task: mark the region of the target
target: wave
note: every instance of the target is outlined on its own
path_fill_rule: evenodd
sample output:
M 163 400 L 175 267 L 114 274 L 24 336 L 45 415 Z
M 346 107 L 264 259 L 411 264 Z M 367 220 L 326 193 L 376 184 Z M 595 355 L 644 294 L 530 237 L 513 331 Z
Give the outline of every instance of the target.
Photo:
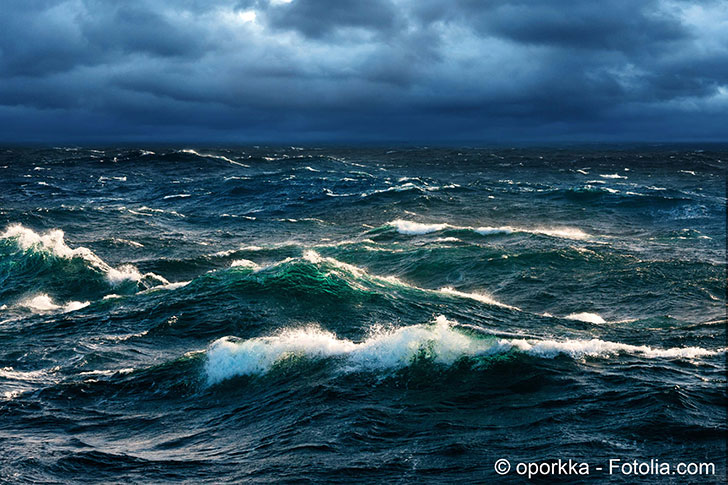
M 629 184 L 634 190 L 628 190 L 624 188 L 619 189 L 607 186 L 604 180 L 589 180 L 582 186 L 574 186 L 566 188 L 556 188 L 546 191 L 545 194 L 583 203 L 603 204 L 607 203 L 621 207 L 629 207 L 633 208 L 657 206 L 673 206 L 694 203 L 694 199 L 689 193 L 674 189 L 670 190 L 662 187 L 652 186 L 639 186 L 635 184 Z M 624 182 L 619 185 L 626 185 Z
M 573 313 L 568 315 L 564 317 L 565 319 L 581 321 L 589 323 L 603 324 L 607 322 L 599 315 L 595 313 L 582 312 L 580 313 Z
M 430 192 L 435 192 L 443 190 L 449 190 L 454 189 L 463 190 L 463 187 L 457 184 L 433 185 L 429 185 L 417 179 L 404 178 L 399 180 L 400 182 L 405 181 L 405 183 L 390 186 L 385 188 L 368 190 L 363 192 L 353 192 L 339 193 L 327 188 L 323 189 L 324 194 L 330 197 L 353 197 L 357 196 L 363 198 L 368 198 L 373 196 L 392 195 L 400 193 L 413 192 L 419 194 L 426 194 Z M 421 183 L 414 183 L 406 180 L 416 180 Z M 366 175 L 371 177 L 370 173 Z
M 19 224 L 12 224 L 0 236 L 0 274 L 3 278 L 6 292 L 23 293 L 37 293 L 40 289 L 44 294 L 52 287 L 62 294 L 72 288 L 84 292 L 106 293 L 108 289 L 132 286 L 132 290 L 144 289 L 159 285 L 168 285 L 169 281 L 155 273 L 142 273 L 132 265 L 126 264 L 114 267 L 104 261 L 89 249 L 84 247 L 71 248 L 65 243 L 63 230 L 56 229 L 40 234 Z
M 422 288 L 407 283 L 394 276 L 374 275 L 359 267 L 330 257 L 324 257 L 313 250 L 305 250 L 301 258 L 288 258 L 267 266 L 261 266 L 249 260 L 237 260 L 232 263 L 231 267 L 246 269 L 259 276 L 270 275 L 264 282 L 267 286 L 273 283 L 271 276 L 277 279 L 277 283 L 286 283 L 280 277 L 290 275 L 297 279 L 304 288 L 313 286 L 317 289 L 332 294 L 347 290 L 370 292 L 378 289 L 395 287 L 405 290 L 441 297 L 442 296 L 474 300 L 489 305 L 515 310 L 521 309 L 498 301 L 490 295 L 484 292 L 463 292 L 450 287 L 445 287 L 437 290 Z M 307 272 L 303 264 L 313 264 L 312 270 Z
M 56 303 L 46 294 L 39 294 L 39 295 L 22 300 L 15 306 L 31 310 L 36 313 L 41 313 L 60 310 L 64 312 L 69 312 L 79 310 L 91 304 L 87 301 L 83 302 L 75 301 L 70 301 L 62 305 Z
M 178 194 L 174 194 L 165 196 L 161 199 L 165 200 L 176 199 L 180 199 L 192 197 L 192 195 L 190 194 L 184 193 L 180 193 Z
M 200 158 L 210 158 L 222 160 L 232 164 L 247 168 L 251 167 L 250 166 L 234 160 L 222 155 L 206 154 L 200 153 L 192 149 L 183 149 L 178 152 L 192 155 L 196 156 Z
M 64 259 L 81 259 L 105 274 L 110 283 L 117 283 L 127 280 L 138 282 L 146 278 L 162 284 L 170 284 L 167 280 L 160 276 L 152 273 L 141 274 L 133 265 L 122 265 L 117 268 L 112 267 L 87 248 L 83 247 L 72 249 L 65 243 L 63 230 L 54 229 L 42 235 L 19 224 L 13 224 L 7 228 L 4 233 L 0 234 L 0 240 L 10 240 L 15 241 L 19 248 L 25 252 L 38 251 Z
M 444 223 L 439 223 L 429 224 L 397 219 L 386 224 L 396 229 L 400 234 L 409 235 L 421 235 L 441 231 L 447 228 L 454 227 Z
M 542 227 L 534 228 L 526 228 L 510 226 L 502 226 L 494 227 L 486 226 L 482 227 L 460 226 L 453 225 L 446 223 L 420 223 L 412 221 L 397 219 L 387 223 L 386 226 L 394 229 L 399 233 L 405 235 L 422 235 L 446 230 L 469 231 L 485 236 L 492 235 L 522 233 L 541 235 L 558 238 L 581 240 L 588 239 L 592 236 L 580 229 L 571 227 L 558 227 L 546 228 Z
M 454 299 L 465 299 L 492 306 L 519 311 L 517 307 L 500 302 L 487 293 L 479 290 L 468 292 L 449 287 L 429 289 L 416 286 L 402 280 L 396 276 L 372 274 L 364 268 L 322 255 L 313 249 L 303 249 L 302 253 L 298 253 L 299 246 L 283 244 L 276 247 L 285 249 L 289 256 L 274 262 L 258 262 L 239 256 L 251 252 L 267 252 L 272 249 L 253 246 L 218 253 L 214 256 L 230 261 L 194 278 L 189 282 L 167 284 L 158 286 L 152 289 L 173 289 L 189 285 L 189 290 L 196 294 L 201 291 L 218 293 L 230 291 L 264 295 L 276 298 L 293 295 L 304 295 L 309 299 L 315 295 L 328 299 L 351 301 L 367 300 L 371 298 L 396 299 L 403 295 L 408 300 L 425 300 L 437 303 Z M 276 250 L 276 257 L 282 253 Z
M 239 267 L 251 269 L 256 270 L 260 268 L 260 266 L 256 263 L 252 261 L 246 259 L 242 259 L 238 260 L 233 260 L 230 266 L 233 267 Z
M 594 339 L 584 340 L 569 339 L 565 340 L 512 339 L 481 335 L 458 328 L 457 324 L 440 315 L 432 323 L 412 325 L 394 329 L 374 327 L 367 338 L 360 342 L 339 338 L 333 333 L 315 326 L 284 330 L 275 335 L 242 340 L 235 337 L 224 337 L 213 342 L 207 350 L 204 368 L 208 385 L 213 385 L 237 376 L 264 374 L 286 360 L 298 358 L 315 359 L 336 359 L 342 363 L 341 369 L 346 372 L 396 370 L 423 360 L 448 366 L 464 359 L 480 359 L 511 354 L 524 354 L 540 358 L 553 358 L 562 355 L 575 359 L 589 358 L 606 358 L 622 354 L 646 358 L 693 360 L 726 352 L 693 347 L 663 349 Z
M 448 295 L 475 300 L 487 304 L 520 311 L 520 308 L 502 303 L 496 300 L 489 294 L 482 292 L 475 292 L 469 293 L 455 290 L 451 287 L 444 287 L 438 291 L 442 293 Z
M 135 209 L 127 208 L 121 208 L 124 210 L 136 215 L 148 217 L 152 217 L 154 213 L 155 214 L 167 214 L 182 218 L 186 218 L 185 215 L 173 210 L 168 210 L 155 208 L 151 208 L 146 206 L 142 206 Z

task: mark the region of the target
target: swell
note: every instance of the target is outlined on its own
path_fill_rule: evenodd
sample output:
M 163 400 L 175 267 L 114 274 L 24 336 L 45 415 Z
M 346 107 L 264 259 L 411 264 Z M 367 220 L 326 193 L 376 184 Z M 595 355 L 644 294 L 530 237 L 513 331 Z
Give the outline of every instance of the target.
M 183 288 L 193 297 L 202 294 L 213 294 L 230 291 L 240 294 L 267 296 L 277 298 L 287 298 L 294 296 L 356 303 L 376 299 L 395 301 L 401 297 L 410 302 L 426 300 L 446 301 L 459 300 L 473 300 L 489 306 L 512 310 L 519 310 L 514 306 L 501 302 L 484 291 L 460 291 L 448 286 L 435 289 L 422 288 L 408 283 L 394 276 L 373 274 L 362 268 L 321 254 L 313 249 L 303 249 L 301 256 L 293 256 L 267 263 L 258 263 L 240 256 L 238 250 L 228 255 L 234 257 L 227 268 L 206 273 L 195 278 Z
M 370 376 L 376 382 L 404 370 L 412 370 L 434 377 L 433 372 L 455 372 L 476 375 L 495 372 L 510 375 L 519 370 L 549 369 L 553 360 L 574 363 L 591 361 L 630 366 L 664 366 L 674 364 L 676 373 L 687 364 L 719 369 L 726 352 L 726 348 L 710 349 L 694 346 L 672 347 L 632 344 L 596 338 L 581 339 L 527 336 L 501 336 L 488 333 L 477 327 L 460 324 L 441 315 L 429 322 L 396 327 L 372 325 L 361 340 L 351 340 L 316 325 L 286 327 L 268 335 L 243 339 L 231 336 L 215 339 L 204 351 L 193 351 L 161 363 L 120 368 L 118 363 L 107 362 L 105 368 L 94 370 L 88 366 L 51 369 L 52 375 L 47 371 L 19 372 L 10 368 L 0 369 L 0 376 L 13 382 L 16 390 L 11 399 L 22 398 L 23 393 L 39 389 L 41 398 L 61 401 L 95 399 L 102 395 L 114 396 L 123 391 L 121 398 L 144 395 L 155 398 L 192 395 L 233 378 L 248 376 L 253 377 L 280 371 L 290 379 L 307 382 L 313 372 L 321 378 L 335 381 L 362 374 Z
M 561 305 L 529 294 L 520 280 L 509 278 L 515 269 L 543 265 L 554 268 L 555 278 L 563 270 L 580 271 L 583 289 L 613 287 L 626 295 L 630 294 L 629 285 L 649 283 L 657 288 L 664 277 L 690 270 L 696 277 L 688 283 L 675 281 L 687 299 L 709 299 L 712 306 L 724 289 L 719 278 L 720 268 L 697 262 L 642 262 L 632 256 L 577 247 L 531 251 L 519 254 L 470 243 L 454 237 L 440 237 L 418 246 L 402 246 L 395 242 L 382 244 L 369 239 L 348 240 L 312 246 L 291 242 L 265 246 L 251 246 L 180 260 L 154 260 L 140 263 L 145 273 L 130 265 L 112 267 L 86 248 L 71 248 L 65 243 L 62 230 L 40 234 L 16 224 L 0 235 L 0 308 L 36 311 L 71 310 L 81 308 L 88 302 L 112 295 L 128 295 L 155 288 L 169 290 L 186 287 L 182 298 L 194 300 L 213 296 L 219 292 L 279 299 L 294 296 L 302 300 L 310 296 L 350 304 L 378 301 L 408 305 L 437 304 L 469 301 L 495 308 L 520 310 L 514 301 L 528 301 L 533 312 L 541 314 L 545 310 L 566 319 L 598 324 L 630 318 L 630 306 L 616 315 L 601 316 L 601 311 L 567 304 Z M 449 230 L 448 224 L 425 224 L 396 220 L 382 230 L 424 233 Z M 513 300 L 503 302 L 484 290 L 497 284 Z M 467 285 L 452 285 L 461 271 L 485 276 L 471 279 Z M 363 263 L 372 270 L 344 262 L 328 254 Z M 565 300 L 568 287 L 555 287 L 556 297 Z M 669 313 L 669 308 L 655 307 L 654 316 Z M 651 304 L 650 293 L 639 296 L 644 305 Z M 157 272 L 181 281 L 172 284 Z M 581 233 L 571 231 L 564 236 L 581 237 Z M 398 276 L 380 275 L 384 271 Z

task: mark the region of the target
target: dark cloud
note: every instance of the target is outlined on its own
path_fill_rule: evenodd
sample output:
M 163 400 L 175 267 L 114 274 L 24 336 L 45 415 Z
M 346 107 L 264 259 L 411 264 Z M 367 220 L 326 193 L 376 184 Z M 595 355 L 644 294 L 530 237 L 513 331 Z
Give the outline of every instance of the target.
M 270 6 L 265 10 L 270 25 L 277 28 L 294 29 L 308 37 L 317 38 L 323 37 L 337 30 L 344 28 L 361 28 L 376 31 L 391 31 L 397 23 L 399 13 L 394 5 L 388 0 L 370 0 L 366 1 L 354 0 L 310 0 L 306 1 L 295 1 Z
M 580 0 L 554 0 L 546 2 L 537 2 L 521 0 L 484 2 L 471 0 L 456 0 L 451 8 L 446 7 L 438 14 L 443 18 L 455 19 L 472 26 L 485 35 L 495 35 L 521 43 L 558 46 L 580 50 L 590 49 L 632 51 L 643 51 L 655 45 L 687 38 L 689 33 L 672 12 L 660 10 L 661 4 L 656 0 L 647 0 L 636 2 L 629 0 L 612 0 L 608 2 L 592 2 Z M 428 17 L 433 21 L 432 6 Z
M 123 2 L 99 0 L 6 0 L 0 22 L 0 117 L 2 141 L 184 140 L 240 142 L 262 140 L 404 140 L 420 141 L 564 139 L 726 139 L 728 107 L 728 7 L 724 1 L 661 0 L 594 2 L 579 0 L 526 1 L 426 0 L 272 0 L 130 0 Z

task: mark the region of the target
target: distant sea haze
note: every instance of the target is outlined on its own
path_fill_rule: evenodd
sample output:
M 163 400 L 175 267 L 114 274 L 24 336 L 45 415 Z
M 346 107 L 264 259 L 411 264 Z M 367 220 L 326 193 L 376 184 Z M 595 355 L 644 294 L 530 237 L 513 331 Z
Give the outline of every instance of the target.
M 610 476 L 610 460 L 654 464 L 640 482 L 665 483 L 656 462 L 708 464 L 689 478 L 698 484 L 726 481 L 726 151 L 708 147 L 523 148 L 519 149 L 310 147 L 139 148 L 4 148 L 0 158 L 0 477 L 10 482 L 91 483 L 261 482 L 488 483 L 522 479 L 517 465 L 572 460 L 589 464 L 591 480 L 634 482 L 620 467 Z M 581 480 L 561 474 L 568 466 L 549 468 L 549 480 Z

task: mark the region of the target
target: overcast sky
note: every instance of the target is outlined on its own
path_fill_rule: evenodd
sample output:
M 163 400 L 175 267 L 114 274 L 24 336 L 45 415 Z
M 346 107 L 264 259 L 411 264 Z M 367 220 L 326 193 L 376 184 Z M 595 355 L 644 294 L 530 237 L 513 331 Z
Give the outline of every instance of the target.
M 276 142 L 334 141 L 409 142 L 620 141 L 728 140 L 728 0 L 518 0 L 514 1 L 436 0 L 124 0 L 3 0 L 0 18 L 0 141 L 83 142 L 117 141 Z

